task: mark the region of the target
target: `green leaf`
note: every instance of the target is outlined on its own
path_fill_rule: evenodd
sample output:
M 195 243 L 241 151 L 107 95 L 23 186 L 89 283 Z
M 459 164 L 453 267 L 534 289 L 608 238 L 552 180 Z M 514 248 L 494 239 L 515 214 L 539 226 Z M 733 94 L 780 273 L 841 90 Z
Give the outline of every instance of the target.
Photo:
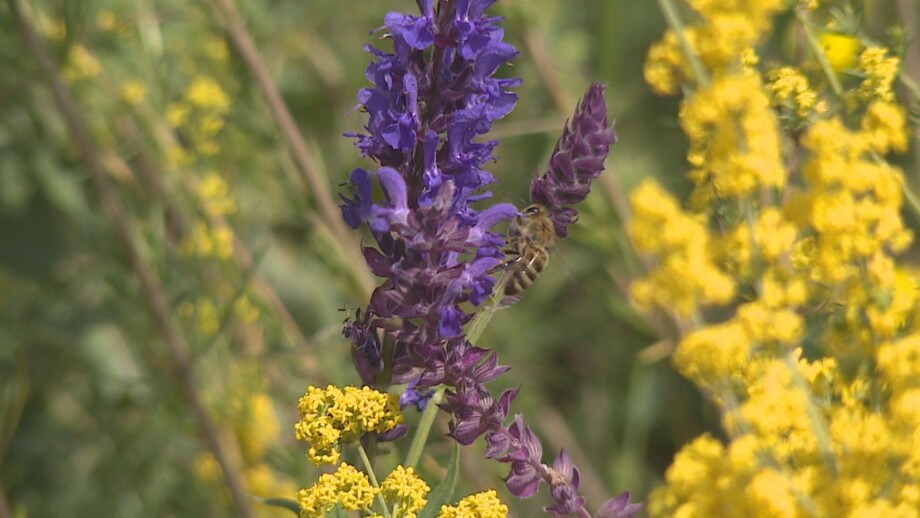
M 428 494 L 428 502 L 418 515 L 418 518 L 435 518 L 439 513 L 441 506 L 451 501 L 456 486 L 459 469 L 459 455 L 460 447 L 458 443 L 455 443 L 453 452 L 448 464 L 448 471 L 444 479 Z
M 290 499 L 282 498 L 270 498 L 252 497 L 260 502 L 267 505 L 283 508 L 290 510 L 298 516 L 300 515 L 300 508 L 298 502 Z

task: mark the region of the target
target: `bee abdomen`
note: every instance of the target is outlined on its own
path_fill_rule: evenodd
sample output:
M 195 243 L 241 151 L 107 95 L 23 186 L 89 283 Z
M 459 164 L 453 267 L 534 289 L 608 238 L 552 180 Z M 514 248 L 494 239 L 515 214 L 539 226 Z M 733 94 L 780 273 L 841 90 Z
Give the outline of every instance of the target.
M 505 294 L 509 296 L 517 295 L 529 288 L 544 269 L 548 261 L 549 255 L 547 250 L 531 248 L 524 251 L 518 263 L 513 270 L 511 278 L 506 285 L 505 290 Z

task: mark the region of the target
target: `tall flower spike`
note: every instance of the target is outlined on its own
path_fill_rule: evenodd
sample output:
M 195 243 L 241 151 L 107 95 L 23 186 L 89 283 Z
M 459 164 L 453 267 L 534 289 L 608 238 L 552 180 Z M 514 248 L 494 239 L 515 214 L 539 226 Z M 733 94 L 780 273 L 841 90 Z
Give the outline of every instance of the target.
M 348 323 L 345 333 L 353 342 L 354 360 L 364 382 L 376 384 L 405 383 L 426 370 L 446 346 L 445 339 L 463 339 L 463 326 L 470 318 L 468 303 L 479 305 L 490 295 L 495 281 L 488 273 L 503 260 L 503 238 L 490 230 L 493 226 L 516 216 L 516 209 L 506 202 L 480 211 L 472 204 L 491 196 L 483 190 L 494 178 L 482 168 L 491 161 L 496 141 L 478 138 L 490 130 L 493 121 L 509 113 L 518 97 L 507 90 L 518 85 L 520 80 L 493 78 L 496 69 L 517 55 L 517 50 L 502 41 L 503 33 L 496 18 L 483 14 L 494 0 L 458 0 L 434 4 L 432 0 L 418 0 L 420 15 L 389 13 L 383 25 L 393 46 L 392 53 L 366 46 L 373 59 L 365 73 L 374 86 L 360 90 L 358 101 L 368 115 L 364 133 L 350 135 L 362 153 L 382 166 L 375 171 L 356 170 L 351 173 L 349 195 L 342 195 L 342 217 L 353 228 L 366 224 L 376 245 L 364 248 L 364 256 L 372 272 L 386 280 L 375 290 L 363 320 Z M 379 184 L 384 200 L 374 200 L 373 181 Z M 416 388 L 421 394 L 432 385 L 423 383 Z M 440 381 L 429 375 L 423 380 Z
M 506 484 L 516 496 L 531 496 L 545 481 L 555 502 L 547 512 L 589 516 L 578 493 L 578 472 L 563 452 L 552 467 L 541 464 L 542 445 L 519 415 L 507 428 L 504 423 L 518 389 L 507 390 L 495 399 L 484 385 L 507 371 L 490 351 L 473 346 L 465 337 L 463 325 L 470 320 L 469 306 L 478 306 L 491 295 L 496 280 L 488 273 L 504 261 L 502 236 L 491 231 L 495 224 L 518 217 L 517 208 L 504 202 L 479 211 L 473 204 L 491 197 L 484 189 L 494 178 L 482 168 L 491 161 L 497 141 L 482 139 L 494 121 L 510 113 L 518 97 L 508 90 L 519 85 L 519 79 L 492 77 L 499 67 L 518 55 L 513 47 L 504 42 L 498 18 L 484 15 L 492 0 L 417 0 L 420 15 L 388 13 L 383 26 L 393 46 L 392 53 L 366 46 L 373 59 L 365 73 L 372 86 L 361 90 L 357 99 L 368 117 L 364 133 L 349 134 L 362 154 L 379 164 L 377 171 L 353 170 L 348 195 L 341 197 L 343 219 L 355 229 L 366 223 L 374 242 L 363 251 L 371 272 L 384 279 L 374 292 L 362 316 L 346 323 L 344 333 L 351 341 L 356 366 L 364 384 L 381 386 L 412 382 L 402 405 L 421 404 L 431 388 L 441 384 L 450 387 L 440 408 L 452 414 L 451 437 L 464 446 L 486 435 L 487 457 L 511 464 Z M 565 129 L 545 173 L 531 184 L 531 198 L 549 209 L 557 235 L 563 238 L 576 215 L 573 205 L 585 200 L 591 181 L 599 175 L 615 134 L 608 126 L 603 85 L 592 84 Z M 373 181 L 377 181 L 384 199 L 374 200 Z M 619 499 L 605 507 L 619 513 Z
M 567 123 L 550 159 L 545 173 L 533 181 L 530 188 L 531 201 L 549 208 L 557 235 L 562 238 L 568 236 L 567 228 L 577 219 L 577 212 L 571 206 L 582 202 L 589 192 L 591 183 L 604 169 L 604 163 L 611 145 L 617 141 L 613 128 L 608 125 L 607 112 L 604 95 L 605 85 L 593 82 L 586 91 L 571 120 Z

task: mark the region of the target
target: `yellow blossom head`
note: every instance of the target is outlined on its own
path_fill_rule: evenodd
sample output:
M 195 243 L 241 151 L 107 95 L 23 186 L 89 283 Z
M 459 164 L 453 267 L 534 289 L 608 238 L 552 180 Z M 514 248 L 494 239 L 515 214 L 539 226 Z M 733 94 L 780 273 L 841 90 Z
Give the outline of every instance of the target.
M 426 505 L 427 501 L 426 497 L 430 488 L 414 471 L 412 467 L 406 468 L 399 465 L 387 476 L 381 484 L 381 495 L 392 515 L 399 517 L 412 517 Z
M 455 506 L 445 505 L 441 507 L 438 518 L 505 518 L 508 514 L 508 507 L 499 500 L 495 490 L 490 490 L 465 497 Z
M 330 384 L 325 390 L 310 386 L 298 405 L 301 418 L 295 425 L 295 432 L 297 439 L 307 441 L 310 445 L 308 456 L 314 464 L 335 463 L 339 458 L 339 445 L 354 442 L 367 433 L 383 433 L 392 429 L 403 420 L 399 409 L 398 396 L 377 391 L 367 387 L 346 387 L 342 389 Z
M 348 464 L 342 463 L 335 473 L 321 475 L 316 483 L 312 487 L 303 489 L 298 492 L 297 499 L 301 509 L 301 518 L 320 517 L 331 511 L 337 506 L 349 511 L 366 510 L 370 508 L 374 498 L 379 490 L 372 486 L 367 476 Z

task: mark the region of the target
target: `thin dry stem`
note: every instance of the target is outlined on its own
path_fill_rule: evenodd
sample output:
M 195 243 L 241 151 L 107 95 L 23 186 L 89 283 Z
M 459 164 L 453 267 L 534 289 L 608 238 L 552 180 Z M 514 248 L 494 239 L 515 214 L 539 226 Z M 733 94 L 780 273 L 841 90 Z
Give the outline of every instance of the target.
M 555 66 L 539 34 L 532 30 L 525 30 L 523 36 L 524 44 L 540 78 L 559 112 L 566 114 L 571 112 L 574 105 L 574 100 L 564 89 L 555 70 Z
M 0 486 L 0 518 L 12 518 L 12 513 L 8 501 L 6 494 L 2 486 Z
M 272 285 L 258 270 L 254 270 L 253 254 L 249 248 L 233 231 L 233 258 L 241 272 L 251 272 L 251 285 L 257 295 L 268 304 L 277 319 L 283 334 L 300 352 L 304 374 L 317 383 L 324 383 L 326 379 L 315 356 L 313 344 L 303 333 L 285 304 Z M 144 149 L 138 148 L 137 170 L 163 204 L 172 224 L 179 229 L 178 234 L 183 236 L 189 226 L 181 210 L 173 201 L 161 179 L 165 176 L 157 168 Z M 119 126 L 128 139 L 140 141 L 140 131 L 131 119 L 125 117 L 120 120 Z M 213 228 L 232 227 L 223 216 L 211 214 L 199 207 L 197 212 L 205 218 L 209 226 Z M 174 136 L 164 125 L 158 124 L 157 135 L 162 139 L 168 140 L 170 145 L 177 145 Z M 187 192 L 193 190 L 188 175 L 177 175 Z
M 336 244 L 343 257 L 348 257 L 356 280 L 363 291 L 362 295 L 369 297 L 374 287 L 374 282 L 368 270 L 363 267 L 365 261 L 359 252 L 352 234 L 341 219 L 339 210 L 333 202 L 331 193 L 327 185 L 326 179 L 308 151 L 303 136 L 297 126 L 285 102 L 277 88 L 232 0 L 206 0 L 210 7 L 224 19 L 224 27 L 230 40 L 243 60 L 266 100 L 272 116 L 297 165 L 301 178 L 310 190 L 323 219 L 335 237 Z

